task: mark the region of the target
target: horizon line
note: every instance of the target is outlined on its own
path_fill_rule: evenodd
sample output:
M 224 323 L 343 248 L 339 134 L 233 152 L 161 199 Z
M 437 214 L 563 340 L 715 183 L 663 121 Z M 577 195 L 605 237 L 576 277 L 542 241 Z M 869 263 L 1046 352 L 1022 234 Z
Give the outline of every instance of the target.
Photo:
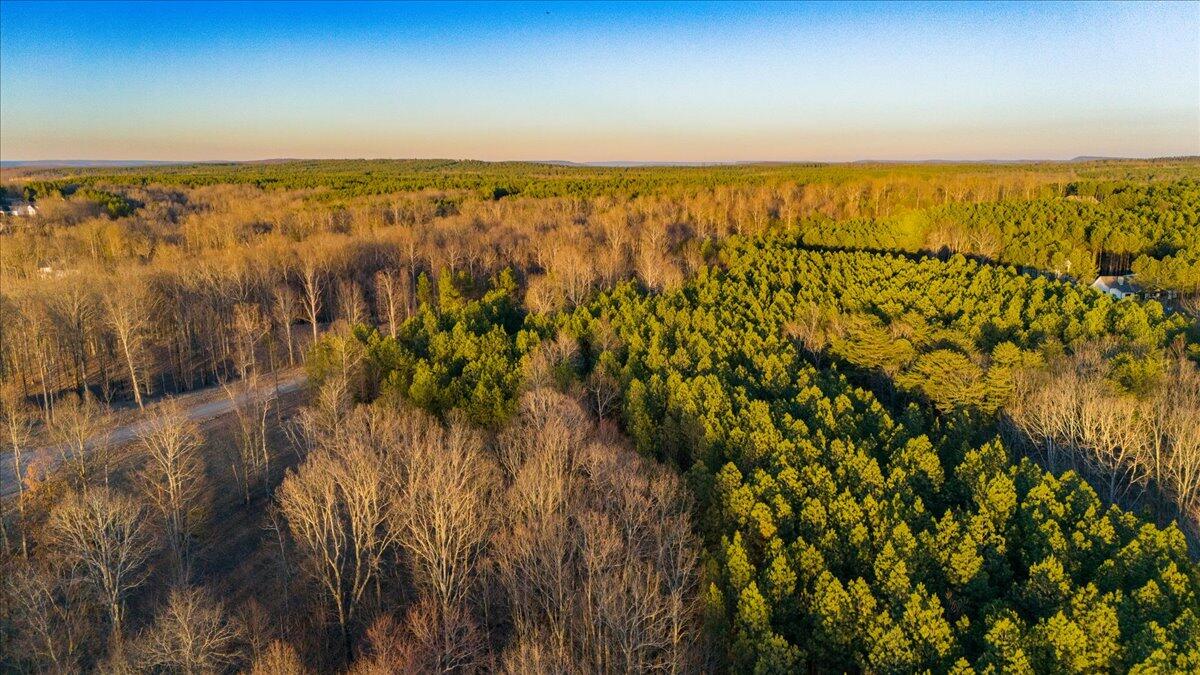
M 873 163 L 918 164 L 927 163 L 972 164 L 1067 163 L 1095 161 L 1151 161 L 1200 159 L 1200 154 L 1179 154 L 1175 155 L 1079 155 L 1067 158 L 1033 157 L 1007 159 L 992 157 L 968 158 L 948 158 L 942 157 L 906 158 L 871 157 L 847 160 L 802 159 L 690 160 L 584 160 L 538 159 L 482 159 L 470 157 L 420 156 L 354 157 L 320 157 L 286 156 L 243 159 L 117 159 L 103 158 L 0 159 L 0 166 L 7 168 L 42 165 L 49 169 L 52 165 L 59 165 L 63 168 L 91 168 L 166 165 L 178 166 L 196 164 L 248 164 L 278 162 L 329 161 L 447 161 L 460 162 L 546 164 L 589 167 L 690 166 L 781 165 L 820 164 L 839 165 Z

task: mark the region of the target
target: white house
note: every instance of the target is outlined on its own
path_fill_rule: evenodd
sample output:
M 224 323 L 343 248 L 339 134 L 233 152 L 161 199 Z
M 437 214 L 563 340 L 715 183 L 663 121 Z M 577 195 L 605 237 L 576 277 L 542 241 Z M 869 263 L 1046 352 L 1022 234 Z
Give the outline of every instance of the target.
M 1090 287 L 1111 295 L 1118 299 L 1138 295 L 1141 291 L 1133 281 L 1132 275 L 1125 275 L 1121 276 L 1099 276 Z
M 15 201 L 5 205 L 0 205 L 0 213 L 17 217 L 30 217 L 37 214 L 37 207 L 31 203 L 23 201 Z

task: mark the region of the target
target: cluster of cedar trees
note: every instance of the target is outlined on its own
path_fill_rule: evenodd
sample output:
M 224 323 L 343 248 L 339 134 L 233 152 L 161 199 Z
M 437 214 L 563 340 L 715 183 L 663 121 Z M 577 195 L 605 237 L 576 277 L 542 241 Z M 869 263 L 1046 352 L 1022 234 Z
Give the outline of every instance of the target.
M 1141 668 L 1182 673 L 1200 667 L 1200 576 L 1179 526 L 1196 533 L 1200 458 L 1200 378 L 1172 345 L 1186 326 L 1178 317 L 1164 317 L 1155 304 L 1115 303 L 1100 294 L 955 258 L 946 263 L 860 253 L 817 253 L 799 249 L 790 237 L 732 243 L 723 256 L 724 268 L 707 273 L 675 292 L 648 296 L 627 286 L 574 313 L 562 326 L 588 343 L 595 365 L 621 383 L 625 426 L 642 452 L 681 466 L 697 498 L 700 530 L 706 545 L 705 620 L 715 634 L 729 636 L 723 655 L 732 671 L 794 672 L 806 664 L 819 668 L 877 671 L 1071 672 Z M 1081 476 L 1097 479 L 1103 494 L 1152 518 L 1102 502 Z M 1021 457 L 1025 446 L 1044 454 L 1052 473 Z
M 40 218 L 2 234 L 4 430 L 15 460 L 35 432 L 62 457 L 59 469 L 26 482 L 4 511 L 4 612 L 5 668 L 303 673 L 302 662 L 363 672 L 499 670 L 505 672 L 758 670 L 989 671 L 1200 669 L 1200 574 L 1186 547 L 1200 520 L 1200 394 L 1190 320 L 1155 303 L 1121 302 L 1078 286 L 954 256 L 944 259 L 824 249 L 953 250 L 1069 276 L 1038 242 L 1055 241 L 1068 261 L 1128 250 L 1186 277 L 1186 243 L 1196 230 L 1194 165 L 918 169 L 820 167 L 611 170 L 427 162 L 394 166 L 353 163 L 174 168 L 74 176 L 38 186 Z M 278 604 L 257 611 L 218 602 L 195 549 L 204 532 L 223 528 L 207 494 L 216 463 L 231 465 L 243 510 L 266 532 L 262 585 L 278 592 Z M 214 453 L 178 406 L 158 403 L 130 462 L 95 441 L 112 422 L 101 402 L 236 381 L 231 454 Z M 306 352 L 312 403 L 284 423 L 247 393 Z M 133 213 L 112 212 L 102 195 L 118 195 Z M 626 448 L 610 424 L 619 422 L 639 452 Z

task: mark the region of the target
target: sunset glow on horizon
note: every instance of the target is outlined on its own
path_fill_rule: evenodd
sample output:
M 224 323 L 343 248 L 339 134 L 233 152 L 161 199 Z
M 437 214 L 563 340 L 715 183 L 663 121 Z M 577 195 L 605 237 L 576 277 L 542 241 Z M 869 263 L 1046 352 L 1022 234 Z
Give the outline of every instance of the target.
M 644 161 L 1066 159 L 1081 155 L 1142 157 L 1200 154 L 1200 4 L 511 4 L 78 4 L 5 2 L 0 3 L 0 159 L 243 160 L 288 157 L 438 157 L 495 160 Z

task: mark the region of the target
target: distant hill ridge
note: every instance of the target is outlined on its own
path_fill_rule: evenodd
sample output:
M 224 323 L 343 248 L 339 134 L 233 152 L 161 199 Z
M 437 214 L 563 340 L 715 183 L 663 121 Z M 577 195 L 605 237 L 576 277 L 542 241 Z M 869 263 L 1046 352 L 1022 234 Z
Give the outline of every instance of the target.
M 811 165 L 844 164 L 987 164 L 1061 163 L 1140 160 L 1144 161 L 1167 160 L 1200 160 L 1200 156 L 1188 155 L 1165 157 L 1127 157 L 1082 155 L 1069 159 L 942 159 L 938 158 L 920 159 L 863 159 L 841 162 L 832 162 L 813 160 L 745 160 L 723 161 L 612 161 L 582 162 L 563 160 L 494 160 L 485 163 L 514 163 L 603 168 L 700 167 L 758 165 L 784 165 L 807 164 Z M 74 159 L 0 160 L 0 168 L 108 168 L 193 165 L 198 164 L 268 164 L 307 161 L 342 161 L 346 159 L 269 158 L 253 160 L 136 160 Z

